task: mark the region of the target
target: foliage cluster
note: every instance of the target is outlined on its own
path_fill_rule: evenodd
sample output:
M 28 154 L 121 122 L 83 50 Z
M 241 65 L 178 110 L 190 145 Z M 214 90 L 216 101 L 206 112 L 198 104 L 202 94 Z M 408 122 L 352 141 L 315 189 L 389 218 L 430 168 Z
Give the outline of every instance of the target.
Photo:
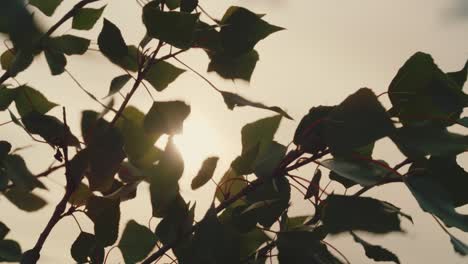
M 67 60 L 88 51 L 92 41 L 72 34 L 55 36 L 54 31 L 71 19 L 72 32 L 92 29 L 100 19 L 106 6 L 88 7 L 94 0 L 81 0 L 46 32 L 36 25 L 31 10 L 51 16 L 63 0 L 29 0 L 28 4 L 15 0 L 2 0 L 0 7 L 0 32 L 5 34 L 12 46 L 1 55 L 3 74 L 0 78 L 0 111 L 9 111 L 12 122 L 29 134 L 35 142 L 51 145 L 59 164 L 37 175 L 31 173 L 22 157 L 13 151 L 11 142 L 0 141 L 0 193 L 21 210 L 33 213 L 46 205 L 46 201 L 32 191 L 37 188 L 46 188 L 39 179 L 59 170 L 64 171 L 66 182 L 65 193 L 33 248 L 23 252 L 17 242 L 7 238 L 9 227 L 0 221 L 0 261 L 36 263 L 46 239 L 59 220 L 78 212 L 85 213 L 94 224 L 94 233 L 81 232 L 71 246 L 70 254 L 77 263 L 104 263 L 106 250 L 114 245 L 120 249 L 126 263 L 153 263 L 166 256 L 174 259 L 173 263 L 247 263 L 264 264 L 274 250 L 280 263 L 347 263 L 347 259 L 324 240 L 328 235 L 348 234 L 363 247 L 367 256 L 376 261 L 401 262 L 391 251 L 362 239 L 355 231 L 362 231 L 382 235 L 402 231 L 401 220 L 413 222 L 410 216 L 391 203 L 362 195 L 372 188 L 390 183 L 401 183 L 407 186 L 423 210 L 434 216 L 448 236 L 457 253 L 468 255 L 468 246 L 449 233 L 445 226 L 468 231 L 468 217 L 455 210 L 468 203 L 468 175 L 455 159 L 468 149 L 468 137 L 448 130 L 453 126 L 468 126 L 467 118 L 461 116 L 468 103 L 468 97 L 462 89 L 467 78 L 468 64 L 460 71 L 447 73 L 439 69 L 429 54 L 417 52 L 402 66 L 385 93 L 378 96 L 368 88 L 359 89 L 337 105 L 312 107 L 299 123 L 291 147 L 275 141 L 274 137 L 282 118 L 293 119 L 281 108 L 253 101 L 231 92 L 221 90 L 176 57 L 180 54 L 195 49 L 203 49 L 211 60 L 206 71 L 215 72 L 225 79 L 250 80 L 259 57 L 255 47 L 258 42 L 283 28 L 267 23 L 263 16 L 242 7 L 230 7 L 219 21 L 206 13 L 196 0 L 170 0 L 138 1 L 142 7 L 142 21 L 147 33 L 138 46 L 128 45 L 118 26 L 105 17 L 96 42 L 101 54 L 126 73 L 110 81 L 109 98 L 122 92 L 128 82 L 133 83 L 117 110 L 87 92 L 89 96 L 103 106 L 103 112 L 82 111 L 80 137 L 68 128 L 65 107 L 61 119 L 47 113 L 58 104 L 48 100 L 42 92 L 27 85 L 12 85 L 7 83 L 30 66 L 36 57 L 44 55 L 52 76 L 66 72 Z M 148 84 L 158 92 L 166 90 L 187 68 L 206 80 L 223 99 L 229 109 L 248 106 L 273 111 L 276 115 L 245 125 L 242 129 L 242 150 L 218 184 L 213 204 L 199 223 L 194 220 L 195 204 L 185 201 L 179 190 L 179 182 L 184 170 L 184 162 L 171 137 L 182 131 L 183 123 L 190 113 L 191 107 L 183 101 L 155 101 L 150 109 L 144 112 L 128 103 L 137 89 Z M 142 183 L 149 185 L 153 216 L 161 220 L 154 230 L 130 220 L 119 237 L 120 204 L 135 197 L 137 188 Z M 394 166 L 373 155 L 375 142 L 388 137 L 407 158 Z M 313 206 L 313 213 L 293 218 L 288 215 L 292 190 L 298 190 Z M 219 157 L 207 157 L 191 184 L 192 189 L 198 189 L 211 180 L 215 172 Z M 359 185 L 363 187 L 353 194 L 327 193 L 327 178 L 348 188 Z M 292 174 L 297 168 L 316 165 L 315 174 L 310 179 Z M 389 95 L 392 107 L 388 110 L 379 102 L 379 96 Z M 154 145 L 164 134 L 169 138 L 163 150 Z M 185 69 L 172 65 L 169 60 L 179 62 Z

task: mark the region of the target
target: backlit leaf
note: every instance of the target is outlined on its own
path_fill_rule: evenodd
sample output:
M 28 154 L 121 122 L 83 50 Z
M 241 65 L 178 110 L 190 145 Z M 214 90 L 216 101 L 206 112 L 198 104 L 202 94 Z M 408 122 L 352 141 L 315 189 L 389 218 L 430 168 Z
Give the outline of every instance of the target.
M 124 74 L 116 77 L 111 81 L 110 88 L 107 96 L 110 96 L 120 91 L 128 82 L 132 77 L 128 74 Z
M 27 191 L 22 190 L 19 188 L 13 188 L 3 193 L 5 194 L 3 195 L 12 203 L 21 210 L 28 212 L 33 212 L 38 211 L 38 210 L 43 208 L 47 203 L 45 200 L 38 196 L 34 194 Z
M 97 256 L 102 256 L 99 258 L 104 258 L 104 247 L 97 245 L 96 237 L 92 234 L 84 232 L 81 232 L 74 242 L 71 247 L 71 255 L 75 261 L 79 263 L 83 263 L 88 262 L 89 257 L 90 259 L 95 260 Z M 93 261 L 91 261 L 91 263 L 96 263 Z
M 16 93 L 15 102 L 17 110 L 21 117 L 23 117 L 30 113 L 34 111 L 43 114 L 47 113 L 51 109 L 58 105 L 51 102 L 40 92 L 28 86 L 21 86 L 16 89 Z
M 40 10 L 46 15 L 48 16 L 52 16 L 56 9 L 62 2 L 64 0 L 29 0 L 29 4 L 30 4 L 36 7 Z
M 210 157 L 205 160 L 204 161 L 201 168 L 191 183 L 191 187 L 194 191 L 195 190 L 201 187 L 205 184 L 212 178 L 218 162 L 219 158 L 217 157 Z
M 87 51 L 90 44 L 90 40 L 72 35 L 63 35 L 58 37 L 54 37 L 48 40 L 48 47 L 57 51 L 63 53 L 67 55 L 82 55 Z
M 248 106 L 263 109 L 272 111 L 277 113 L 287 118 L 292 120 L 292 117 L 287 114 L 284 110 L 279 107 L 275 106 L 267 106 L 262 103 L 256 102 L 251 101 L 241 96 L 234 93 L 223 91 L 220 92 L 223 97 L 224 101 L 228 108 L 228 109 L 232 110 L 236 107 L 241 107 Z
M 89 199 L 86 207 L 88 217 L 93 221 L 94 225 L 94 233 L 98 244 L 104 246 L 108 246 L 114 244 L 117 239 L 118 235 L 120 216 L 119 200 L 114 200 L 101 197 L 94 196 Z
M 362 245 L 364 249 L 366 256 L 371 259 L 378 262 L 386 261 L 390 261 L 395 263 L 400 264 L 399 258 L 393 253 L 386 249 L 380 246 L 370 244 L 352 232 L 351 231 L 352 238 L 353 236 L 354 241 Z
M 14 262 L 18 263 L 20 261 L 22 254 L 21 248 L 18 242 L 11 240 L 0 240 L 0 261 L 10 262 Z
M 191 111 L 190 106 L 185 103 L 181 101 L 167 101 L 165 102 L 154 102 L 151 108 L 145 117 L 144 124 L 145 131 L 149 133 L 163 134 L 167 134 L 171 135 L 178 134 L 182 132 L 183 124 L 184 120 L 187 118 Z
M 101 16 L 106 6 L 102 7 L 98 9 L 90 8 L 83 8 L 79 9 L 77 13 L 74 15 L 72 23 L 72 27 L 73 29 L 82 30 L 91 30 L 97 21 Z
M 158 91 L 162 91 L 168 87 L 172 82 L 176 80 L 179 75 L 185 72 L 185 70 L 178 68 L 167 62 L 163 61 L 157 61 L 154 65 L 153 64 L 143 78 L 147 81 Z
M 128 48 L 118 27 L 107 19 L 104 19 L 104 22 L 102 30 L 98 38 L 98 42 L 99 48 L 103 54 L 107 57 L 112 61 L 117 61 L 127 56 L 128 52 Z
M 118 244 L 118 246 L 121 251 L 125 261 L 125 263 L 135 263 L 145 258 L 149 254 L 156 244 L 156 238 L 152 231 L 145 226 L 139 224 L 131 219 L 127 224 L 124 230 L 121 238 Z
M 257 51 L 253 50 L 247 53 L 236 57 L 224 56 L 221 54 L 215 54 L 209 57 L 211 58 L 207 71 L 210 72 L 215 72 L 222 77 L 226 79 L 239 79 L 244 80 L 249 82 L 259 58 Z
M 59 75 L 63 73 L 67 64 L 67 60 L 65 56 L 62 52 L 55 50 L 49 49 L 45 49 L 44 52 L 50 70 L 52 75 Z

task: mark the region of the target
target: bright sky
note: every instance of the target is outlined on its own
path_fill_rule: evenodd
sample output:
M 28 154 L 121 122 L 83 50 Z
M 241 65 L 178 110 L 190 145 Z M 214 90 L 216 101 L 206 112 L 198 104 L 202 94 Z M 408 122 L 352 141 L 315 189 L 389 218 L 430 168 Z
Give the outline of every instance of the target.
M 339 103 L 348 95 L 361 87 L 370 87 L 377 93 L 385 91 L 400 66 L 416 51 L 431 53 L 441 69 L 452 71 L 461 68 L 468 57 L 468 2 L 464 0 L 392 0 L 327 0 L 280 0 L 232 1 L 204 0 L 201 6 L 215 17 L 220 17 L 229 5 L 245 6 L 257 13 L 267 13 L 265 20 L 288 29 L 273 35 L 258 45 L 260 60 L 250 83 L 225 81 L 213 74 L 204 74 L 221 89 L 238 92 L 250 98 L 269 104 L 284 107 L 297 121 L 283 121 L 276 139 L 284 144 L 288 144 L 301 117 L 313 106 Z M 216 179 L 220 178 L 234 157 L 240 153 L 240 130 L 244 124 L 272 114 L 262 110 L 248 109 L 229 111 L 220 96 L 212 91 L 208 85 L 194 74 L 187 72 L 163 93 L 156 95 L 156 100 L 183 99 L 192 105 L 192 113 L 186 123 L 183 134 L 176 140 L 186 160 L 186 170 L 181 183 L 182 192 L 186 200 L 197 201 L 197 215 L 201 216 L 212 198 L 215 186 L 211 183 L 196 192 L 190 190 L 189 184 L 205 157 L 212 155 L 220 155 L 220 165 L 216 171 Z M 383 237 L 362 235 L 371 242 L 379 243 L 397 253 L 403 263 L 467 263 L 468 259 L 462 259 L 453 252 L 448 238 L 437 226 L 429 215 L 423 214 L 407 190 L 396 186 L 388 186 L 368 193 L 390 201 L 414 217 L 414 226 L 402 220 L 407 233 Z M 26 83 L 42 91 L 50 99 L 67 107 L 68 119 L 78 121 L 82 109 L 99 109 L 98 105 L 87 97 L 66 74 L 56 77 L 50 77 L 44 58 L 40 57 L 32 68 L 17 78 L 22 83 Z M 48 220 L 62 193 L 63 175 L 55 174 L 45 181 L 50 190 L 43 195 L 51 204 L 35 214 L 23 213 L 0 197 L 1 220 L 12 228 L 11 237 L 21 242 L 24 251 L 32 246 Z M 122 73 L 95 52 L 90 51 L 82 58 L 70 58 L 68 69 L 82 84 L 99 98 L 105 97 L 111 79 Z M 133 1 L 110 1 L 104 15 L 121 28 L 128 43 L 137 44 L 145 32 L 140 20 L 140 7 Z M 57 226 L 46 243 L 40 263 L 71 263 L 69 248 L 79 232 L 72 218 L 67 218 Z M 138 199 L 122 204 L 121 228 L 131 217 L 146 225 L 151 213 L 147 186 L 140 186 Z M 49 147 L 35 146 L 21 152 L 33 172 L 42 171 L 52 161 L 53 152 Z M 349 237 L 329 239 L 354 263 L 369 263 L 361 248 L 354 245 Z M 2 139 L 14 142 L 14 147 L 24 146 L 30 143 L 26 134 L 13 125 L 0 126 Z M 201 72 L 206 71 L 208 60 L 202 51 L 194 51 L 179 58 Z M 401 160 L 395 148 L 386 140 L 379 143 L 376 156 L 394 164 Z M 153 102 L 141 89 L 130 102 L 145 113 Z M 293 213 L 306 215 L 310 209 L 299 196 L 295 196 Z M 76 1 L 65 1 L 56 13 L 63 14 Z M 111 252 L 110 264 L 117 262 L 120 254 L 117 249 Z M 94 32 L 85 35 L 95 40 L 100 28 L 100 23 Z M 468 242 L 468 235 L 453 230 L 463 241 Z M 78 123 L 71 123 L 73 131 L 79 134 Z M 468 159 L 466 155 L 460 159 L 464 166 L 468 166 Z M 1 113 L 0 122 L 9 120 L 8 115 Z M 71 26 L 65 25 L 60 32 L 65 33 Z M 338 186 L 331 186 L 338 192 L 344 191 Z M 80 222 L 87 223 L 86 217 L 79 217 Z M 59 107 L 51 113 L 61 114 Z M 304 169 L 303 174 L 311 173 L 311 169 Z M 85 229 L 92 231 L 88 221 Z M 55 22 L 57 17 L 45 23 Z

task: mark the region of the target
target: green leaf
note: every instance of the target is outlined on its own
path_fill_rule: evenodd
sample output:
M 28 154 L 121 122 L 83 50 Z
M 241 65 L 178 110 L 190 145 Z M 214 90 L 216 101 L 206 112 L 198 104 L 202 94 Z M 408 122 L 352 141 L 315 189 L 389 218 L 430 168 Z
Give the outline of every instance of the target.
M 180 9 L 183 13 L 184 12 L 190 13 L 195 10 L 198 5 L 199 0 L 181 0 L 180 3 Z
M 197 23 L 196 28 L 194 34 L 194 39 L 192 47 L 197 48 L 201 48 L 207 52 L 209 56 L 212 56 L 219 52 L 222 52 L 221 39 L 220 33 L 216 29 L 219 25 L 210 25 L 200 20 Z
M 2 166 L 5 170 L 5 175 L 15 184 L 16 188 L 20 189 L 24 191 L 31 191 L 36 187 L 40 187 L 45 188 L 30 171 L 27 167 L 25 162 L 21 156 L 17 155 L 8 155 L 3 159 Z
M 455 209 L 454 202 L 454 196 L 436 181 L 419 173 L 413 173 L 405 180 L 406 184 L 418 202 L 419 206 L 426 212 L 433 214 L 440 218 L 448 227 L 456 227 L 468 233 L 468 215 L 459 214 Z
M 15 241 L 11 240 L 0 240 L 0 261 L 11 262 L 16 262 L 18 263 L 21 259 L 22 253 L 20 245 Z
M 468 254 L 468 245 L 463 242 L 452 235 L 453 234 L 448 233 L 450 237 L 450 241 L 452 244 L 454 248 L 455 252 L 456 252 L 462 256 L 467 256 Z
M 57 146 L 61 146 L 65 143 L 69 146 L 79 146 L 79 142 L 77 138 L 67 130 L 68 132 L 65 134 L 66 129 L 64 124 L 57 118 L 53 116 L 46 115 L 40 114 L 36 112 L 31 112 L 23 117 L 22 121 L 27 131 L 32 134 L 36 134 L 40 136 L 47 142 L 52 145 Z
M 181 101 L 168 101 L 164 102 L 154 102 L 151 108 L 145 117 L 144 121 L 144 125 L 145 131 L 149 133 L 162 134 L 167 134 L 172 135 L 181 133 L 183 129 L 183 123 L 190 113 L 191 109 L 189 105 Z
M 251 123 L 247 124 L 243 127 L 241 131 L 242 139 L 242 153 L 246 153 L 248 151 L 252 148 L 256 147 L 257 144 L 264 142 L 270 143 L 272 141 L 281 121 L 281 116 L 279 115 L 270 117 L 264 118 Z M 262 152 L 262 150 L 259 151 Z
M 90 261 L 87 259 L 91 258 L 93 261 L 98 255 L 101 260 L 104 256 L 104 248 L 98 245 L 97 242 L 96 237 L 92 234 L 84 232 L 81 232 L 74 242 L 71 247 L 71 255 L 76 262 L 80 263 L 84 263 Z M 91 261 L 92 264 L 97 262 Z
M 304 199 L 309 199 L 313 197 L 314 197 L 316 201 L 318 200 L 318 196 L 320 192 L 320 182 L 322 175 L 322 173 L 320 169 L 316 169 L 316 170 L 312 179 L 310 182 L 305 195 L 304 194 Z
M 156 244 L 156 238 L 152 231 L 146 227 L 137 223 L 133 219 L 127 223 L 121 238 L 118 244 L 118 246 L 121 251 L 125 261 L 125 263 L 135 263 L 142 260 L 149 254 Z
M 0 57 L 0 63 L 3 70 L 8 70 L 12 64 L 14 60 L 15 56 L 15 55 L 12 49 L 9 49 L 2 53 L 2 54 Z
M 71 196 L 68 202 L 73 205 L 78 207 L 84 205 L 86 205 L 89 198 L 93 196 L 93 195 L 88 186 L 82 183 L 81 182 Z
M 254 168 L 255 162 L 259 153 L 260 148 L 260 144 L 257 144 L 253 147 L 252 147 L 247 151 L 241 155 L 236 158 L 231 164 L 231 167 L 240 175 L 246 175 L 250 174 L 254 172 Z
M 3 195 L 12 203 L 21 210 L 28 212 L 33 212 L 37 211 L 45 206 L 47 203 L 45 200 L 38 196 L 32 193 L 23 190 L 19 188 L 13 188 L 3 193 L 5 194 Z
M 392 138 L 400 150 L 409 158 L 416 159 L 424 157 L 428 155 L 444 156 L 447 155 L 456 155 L 464 152 L 468 150 L 468 136 L 458 134 L 449 132 L 444 128 L 429 126 L 412 126 L 408 127 L 403 127 L 398 129 L 396 134 Z
M 244 8 L 233 6 L 227 10 L 220 23 L 224 26 L 221 29 L 221 39 L 224 50 L 228 55 L 237 56 L 250 52 L 259 41 L 278 31 L 283 30 L 283 28 L 272 25 L 263 20 L 256 14 Z
M 107 96 L 110 96 L 120 91 L 128 82 L 132 77 L 131 75 L 127 74 L 123 75 L 121 75 L 114 78 L 111 82 L 109 92 Z
M 466 103 L 466 96 L 463 92 L 461 86 L 453 79 L 440 70 L 429 54 L 418 52 L 409 59 L 398 72 L 396 76 L 391 83 L 388 91 L 393 107 L 392 111 L 400 120 L 405 125 L 410 125 L 414 123 L 427 122 L 445 126 L 453 124 L 453 121 L 458 119 Z
M 447 73 L 447 76 L 453 80 L 458 84 L 460 88 L 464 88 L 463 87 L 467 79 L 468 71 L 468 59 L 467 61 L 462 69 L 459 71 Z
M 380 246 L 373 245 L 367 242 L 352 232 L 351 231 L 352 238 L 353 236 L 354 241 L 362 245 L 364 249 L 366 256 L 371 259 L 378 262 L 386 261 L 390 261 L 395 263 L 400 264 L 399 258 L 393 253 L 386 249 Z
M 467 128 L 468 128 L 468 117 L 464 117 L 460 119 L 456 122 L 459 124 Z
M 114 177 L 118 171 L 122 162 L 126 156 L 124 149 L 124 143 L 121 135 L 116 127 L 110 127 L 109 123 L 103 119 L 99 119 L 92 132 L 92 139 L 89 141 L 88 146 L 90 165 L 89 173 L 85 174 L 89 182 L 91 191 L 106 191 L 110 189 L 114 180 Z
M 147 30 L 147 34 L 152 37 L 168 43 L 169 44 L 182 49 L 189 48 L 193 42 L 194 32 L 196 27 L 196 23 L 199 18 L 199 14 L 192 14 L 177 12 L 164 12 L 160 10 L 157 4 L 151 2 L 143 7 L 143 22 Z
M 184 169 L 184 165 L 183 160 L 172 139 L 169 139 L 164 152 L 158 164 L 151 170 L 150 183 L 150 189 L 153 212 L 153 216 L 158 217 L 163 217 L 167 214 L 171 204 L 177 196 L 179 192 L 179 186 L 178 181 L 182 176 Z
M 221 179 L 218 184 L 219 188 L 216 188 L 215 196 L 218 200 L 218 201 L 222 202 L 226 199 L 238 193 L 247 186 L 246 180 L 243 176 L 238 174 L 233 168 L 229 168 L 225 173 Z M 237 200 L 233 205 L 237 206 L 237 205 L 245 203 L 241 200 Z
M 98 9 L 88 8 L 83 8 L 79 9 L 77 13 L 73 16 L 72 27 L 73 29 L 82 30 L 88 30 L 92 29 L 97 21 L 101 16 L 103 12 L 106 7 L 106 5 Z
M 21 117 L 25 117 L 29 113 L 34 111 L 43 114 L 47 113 L 51 109 L 58 105 L 52 102 L 51 102 L 40 92 L 28 86 L 23 85 L 15 89 L 16 93 L 15 102 L 17 110 Z
M 456 207 L 462 206 L 468 203 L 468 195 L 464 187 L 468 185 L 468 174 L 462 167 L 458 165 L 455 156 L 449 157 L 451 156 L 445 157 L 431 156 L 430 160 L 423 160 L 413 163 L 409 170 L 410 175 L 432 180 L 449 193 L 453 205 Z
M 251 101 L 234 93 L 224 91 L 220 91 L 220 92 L 223 97 L 224 101 L 228 108 L 228 109 L 232 110 L 236 107 L 241 107 L 248 106 L 263 109 L 272 111 L 277 113 L 287 118 L 292 120 L 293 118 L 286 113 L 285 111 L 280 108 L 276 106 L 267 106 L 262 103 L 256 102 Z
M 148 81 L 156 90 L 160 92 L 167 88 L 169 84 L 176 80 L 179 75 L 185 72 L 185 70 L 178 68 L 167 62 L 163 61 L 158 61 L 153 65 L 152 65 L 145 75 L 144 77 L 146 81 Z
M 263 153 L 258 156 L 254 166 L 254 170 L 255 174 L 258 178 L 271 178 L 275 176 L 274 174 L 280 163 L 283 159 L 285 155 L 287 150 L 286 146 L 285 146 L 274 141 L 265 148 Z
M 210 57 L 210 62 L 207 71 L 210 72 L 215 72 L 223 78 L 228 79 L 239 79 L 244 80 L 250 82 L 252 75 L 259 58 L 257 51 L 253 50 L 245 54 L 239 55 L 241 56 L 232 57 L 216 53 Z
M 27 69 L 32 63 L 34 58 L 32 53 L 26 51 L 20 50 L 19 51 L 15 53 L 15 56 L 12 62 L 9 67 L 8 71 L 13 78 L 15 76 L 21 72 Z
M 47 16 L 52 16 L 54 13 L 57 7 L 61 4 L 63 0 L 29 0 L 29 4 L 30 4 L 36 7 Z
M 117 239 L 118 235 L 118 230 L 120 218 L 120 210 L 119 206 L 120 202 L 119 200 L 114 200 L 101 197 L 94 196 L 89 199 L 86 207 L 88 217 L 93 221 L 94 225 L 94 231 L 96 238 L 98 244 L 105 247 L 114 244 Z
M 85 173 L 86 173 L 89 166 L 89 151 L 88 149 L 84 149 L 78 152 L 77 152 L 75 156 L 70 160 L 69 165 L 68 176 L 69 176 L 71 180 L 71 184 L 73 185 L 73 189 L 80 186 L 80 184 L 82 181 Z
M 322 239 L 320 232 L 298 231 L 289 231 L 285 232 L 280 232 L 277 239 L 278 257 L 279 263 L 296 264 L 318 263 L 331 264 L 343 264 L 340 260 L 330 253 L 326 246 L 319 241 Z
M 181 2 L 181 0 L 165 0 L 165 5 L 170 9 L 168 10 L 173 10 L 179 7 Z M 156 2 L 160 2 L 161 1 L 157 0 Z
M 87 51 L 90 44 L 90 40 L 72 35 L 62 35 L 62 36 L 50 38 L 48 42 L 48 47 L 57 51 L 63 53 L 67 55 L 82 55 Z
M 335 234 L 348 231 L 357 230 L 380 234 L 396 231 L 402 231 L 399 217 L 400 213 L 400 209 L 389 203 L 375 199 L 366 197 L 360 197 L 337 195 L 332 195 L 327 198 L 321 215 L 321 219 L 327 231 L 331 234 Z M 346 218 L 346 222 L 342 220 Z
M 5 86 L 0 86 L 0 111 L 4 111 L 8 109 L 9 105 L 13 102 L 16 96 L 16 89 L 10 89 Z
M 202 166 L 197 174 L 191 183 L 191 187 L 194 191 L 195 190 L 201 187 L 208 182 L 213 177 L 219 158 L 217 157 L 210 157 L 203 161 Z
M 105 18 L 102 30 L 98 37 L 98 42 L 99 48 L 103 54 L 107 57 L 112 61 L 118 61 L 127 56 L 129 52 L 129 50 L 127 46 L 119 28 L 114 24 Z
M 124 143 L 124 148 L 130 162 L 134 165 L 140 168 L 146 168 L 151 166 L 160 156 L 162 151 L 153 146 L 159 137 L 159 135 L 145 133 L 144 128 L 144 114 L 134 107 L 130 106 L 125 109 L 122 114 L 123 118 L 118 121 L 116 125 L 122 135 Z
M 49 49 L 45 49 L 44 52 L 50 70 L 52 75 L 58 75 L 62 74 L 65 70 L 65 67 L 67 63 L 67 60 L 65 56 L 62 52 L 55 50 Z
M 395 129 L 392 122 L 385 109 L 380 103 L 374 93 L 369 88 L 363 88 L 346 98 L 341 104 L 332 109 L 326 119 L 323 131 L 323 135 L 333 154 L 334 153 L 348 153 L 353 151 L 357 148 L 365 146 L 374 142 L 379 139 L 392 134 Z
M 0 240 L 4 240 L 5 236 L 9 233 L 10 229 L 2 222 L 0 222 Z
M 360 160 L 339 158 L 335 158 L 322 161 L 321 165 L 329 169 L 334 172 L 340 176 L 357 183 L 363 186 L 371 186 L 377 184 L 387 177 L 400 177 L 389 169 L 387 164 L 383 161 L 378 160 L 374 162 Z

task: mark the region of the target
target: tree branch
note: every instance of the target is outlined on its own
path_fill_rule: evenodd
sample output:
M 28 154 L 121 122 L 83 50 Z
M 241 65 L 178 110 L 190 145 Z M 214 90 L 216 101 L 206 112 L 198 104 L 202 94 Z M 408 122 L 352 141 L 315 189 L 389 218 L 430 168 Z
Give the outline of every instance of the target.
M 41 41 L 45 38 L 50 36 L 52 34 L 62 25 L 67 21 L 73 17 L 77 12 L 85 6 L 91 3 L 99 1 L 100 0 L 83 0 L 78 3 L 69 11 L 57 22 L 52 26 L 49 29 L 46 33 L 44 33 L 39 40 L 38 45 L 40 45 Z M 0 84 L 2 84 L 7 80 L 12 77 L 11 72 L 7 70 L 3 74 L 0 78 Z

